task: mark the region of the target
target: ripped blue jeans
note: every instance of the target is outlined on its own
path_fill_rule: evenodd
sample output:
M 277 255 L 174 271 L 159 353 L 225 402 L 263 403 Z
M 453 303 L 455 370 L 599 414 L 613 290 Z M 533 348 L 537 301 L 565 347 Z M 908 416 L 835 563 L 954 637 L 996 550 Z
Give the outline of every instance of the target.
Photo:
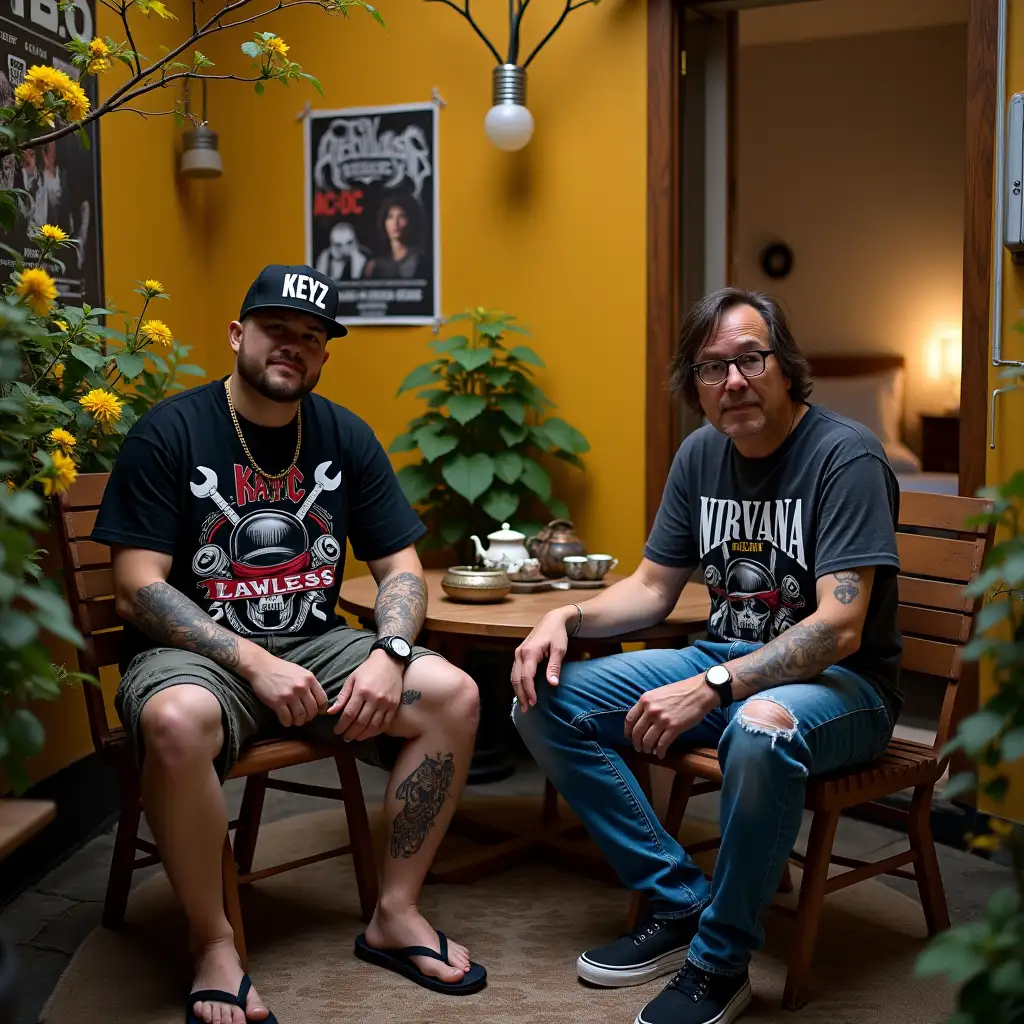
M 536 674 L 537 705 L 523 713 L 514 705 L 513 722 L 539 765 L 573 809 L 628 889 L 645 892 L 656 917 L 678 918 L 701 912 L 698 933 L 688 957 L 710 973 L 740 974 L 763 941 L 760 915 L 773 897 L 800 828 L 808 777 L 871 761 L 884 750 L 892 732 L 887 710 L 875 688 L 847 669 L 832 667 L 812 682 L 788 684 L 764 690 L 751 699 L 714 710 L 674 745 L 717 747 L 724 772 L 720 809 L 721 843 L 711 884 L 677 841 L 666 832 L 619 752 L 630 745 L 624 735 L 625 715 L 645 691 L 703 673 L 709 666 L 748 654 L 760 644 L 699 641 L 685 650 L 653 649 L 564 664 L 557 688 L 546 684 L 543 664 Z M 770 701 L 787 711 L 791 729 L 759 723 L 754 701 Z

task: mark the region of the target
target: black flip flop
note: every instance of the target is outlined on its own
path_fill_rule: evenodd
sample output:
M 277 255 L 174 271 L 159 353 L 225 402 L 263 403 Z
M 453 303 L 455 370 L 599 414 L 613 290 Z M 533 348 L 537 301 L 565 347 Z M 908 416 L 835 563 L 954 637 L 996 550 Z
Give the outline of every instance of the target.
M 445 934 L 439 931 L 440 953 L 420 945 L 394 949 L 378 949 L 368 945 L 364 933 L 356 937 L 354 950 L 357 957 L 367 962 L 393 971 L 432 991 L 455 995 L 467 995 L 481 990 L 486 984 L 487 975 L 484 967 L 471 961 L 470 969 L 459 982 L 450 983 L 424 973 L 412 960 L 413 955 L 428 957 L 447 964 L 447 940 Z
M 206 1024 L 201 1018 L 197 1018 L 191 1009 L 195 1002 L 216 1002 L 238 1006 L 245 1012 L 248 993 L 252 986 L 251 980 L 246 973 L 243 977 L 237 996 L 221 990 L 198 990 L 189 994 L 186 1010 L 185 1024 Z M 278 1024 L 277 1020 L 273 1013 L 269 1013 L 268 1017 L 261 1021 L 252 1024 Z M 246 1021 L 251 1020 L 246 1015 Z

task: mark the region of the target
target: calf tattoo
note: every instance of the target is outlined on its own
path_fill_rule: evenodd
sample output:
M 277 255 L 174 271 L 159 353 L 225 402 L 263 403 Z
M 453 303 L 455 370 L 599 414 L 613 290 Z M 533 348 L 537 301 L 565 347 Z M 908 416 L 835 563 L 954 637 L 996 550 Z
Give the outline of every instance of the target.
M 402 695 L 401 702 L 404 705 L 410 705 L 421 698 L 422 695 L 420 691 L 416 690 L 405 690 Z
M 133 604 L 134 624 L 157 641 L 202 655 L 229 669 L 235 669 L 239 662 L 238 639 L 236 635 L 215 623 L 201 608 L 170 584 L 160 581 L 141 588 L 136 592 Z
M 426 756 L 423 761 L 396 789 L 396 798 L 406 801 L 403 809 L 393 820 L 391 833 L 390 852 L 392 858 L 411 857 L 419 851 L 440 812 L 454 777 L 455 768 L 453 754 L 442 756 L 439 751 L 437 759 Z

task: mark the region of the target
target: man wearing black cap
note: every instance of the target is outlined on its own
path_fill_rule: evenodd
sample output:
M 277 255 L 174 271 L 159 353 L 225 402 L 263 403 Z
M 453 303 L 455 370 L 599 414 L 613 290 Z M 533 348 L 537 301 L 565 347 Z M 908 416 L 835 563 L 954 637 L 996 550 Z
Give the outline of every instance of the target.
M 391 771 L 384 810 L 390 829 L 379 903 L 365 934 L 356 939 L 356 955 L 438 991 L 473 992 L 485 984 L 486 972 L 418 913 L 419 891 L 466 779 L 478 717 L 477 685 L 458 668 L 413 643 L 423 623 L 427 594 L 414 544 L 426 530 L 405 499 L 386 455 L 369 426 L 351 412 L 312 392 L 328 357 L 327 342 L 348 332 L 336 319 L 338 292 L 332 281 L 309 266 L 272 266 L 259 273 L 228 332 L 236 363 L 230 376 L 165 399 L 141 418 L 127 436 L 110 478 L 92 538 L 112 546 L 116 599 L 126 625 L 117 708 L 140 766 L 145 811 L 171 881 L 188 917 L 197 969 L 186 1018 L 222 1024 L 273 1019 L 243 976 L 222 902 L 221 852 L 228 823 L 220 785 L 246 743 L 267 737 L 344 738 L 361 759 Z M 348 540 L 377 580 L 376 634 L 350 628 L 335 613 Z

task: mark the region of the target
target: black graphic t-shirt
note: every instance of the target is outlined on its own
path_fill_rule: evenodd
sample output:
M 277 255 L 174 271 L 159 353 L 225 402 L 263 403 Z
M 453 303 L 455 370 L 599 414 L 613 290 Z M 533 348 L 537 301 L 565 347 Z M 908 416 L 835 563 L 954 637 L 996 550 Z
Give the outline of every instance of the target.
M 301 400 L 302 440 L 298 461 L 283 479 L 265 479 L 247 458 L 232 422 L 222 379 L 165 399 L 140 419 L 127 436 L 113 468 L 92 537 L 101 542 L 158 551 L 173 556 L 168 582 L 208 613 L 214 621 L 242 636 L 309 636 L 323 633 L 337 624 L 336 605 L 349 539 L 357 559 L 368 561 L 384 557 L 418 540 L 427 531 L 403 495 L 386 454 L 369 426 L 355 414 L 313 393 Z M 297 420 L 282 428 L 262 427 L 238 416 L 252 459 L 268 473 L 280 473 L 292 463 L 297 440 Z M 143 633 L 127 625 L 121 668 L 137 653 L 157 644 Z
M 902 642 L 897 623 L 899 561 L 895 535 L 899 503 L 898 484 L 877 438 L 861 425 L 813 404 L 787 439 L 770 457 L 750 460 L 739 453 L 730 439 L 708 424 L 686 437 L 676 455 L 644 556 L 668 567 L 699 566 L 712 599 L 707 631 L 713 639 L 767 643 L 816 610 L 816 580 L 824 575 L 858 567 L 875 567 L 875 576 L 859 650 L 841 663 L 865 678 L 880 691 L 894 721 L 903 703 L 898 681 Z

